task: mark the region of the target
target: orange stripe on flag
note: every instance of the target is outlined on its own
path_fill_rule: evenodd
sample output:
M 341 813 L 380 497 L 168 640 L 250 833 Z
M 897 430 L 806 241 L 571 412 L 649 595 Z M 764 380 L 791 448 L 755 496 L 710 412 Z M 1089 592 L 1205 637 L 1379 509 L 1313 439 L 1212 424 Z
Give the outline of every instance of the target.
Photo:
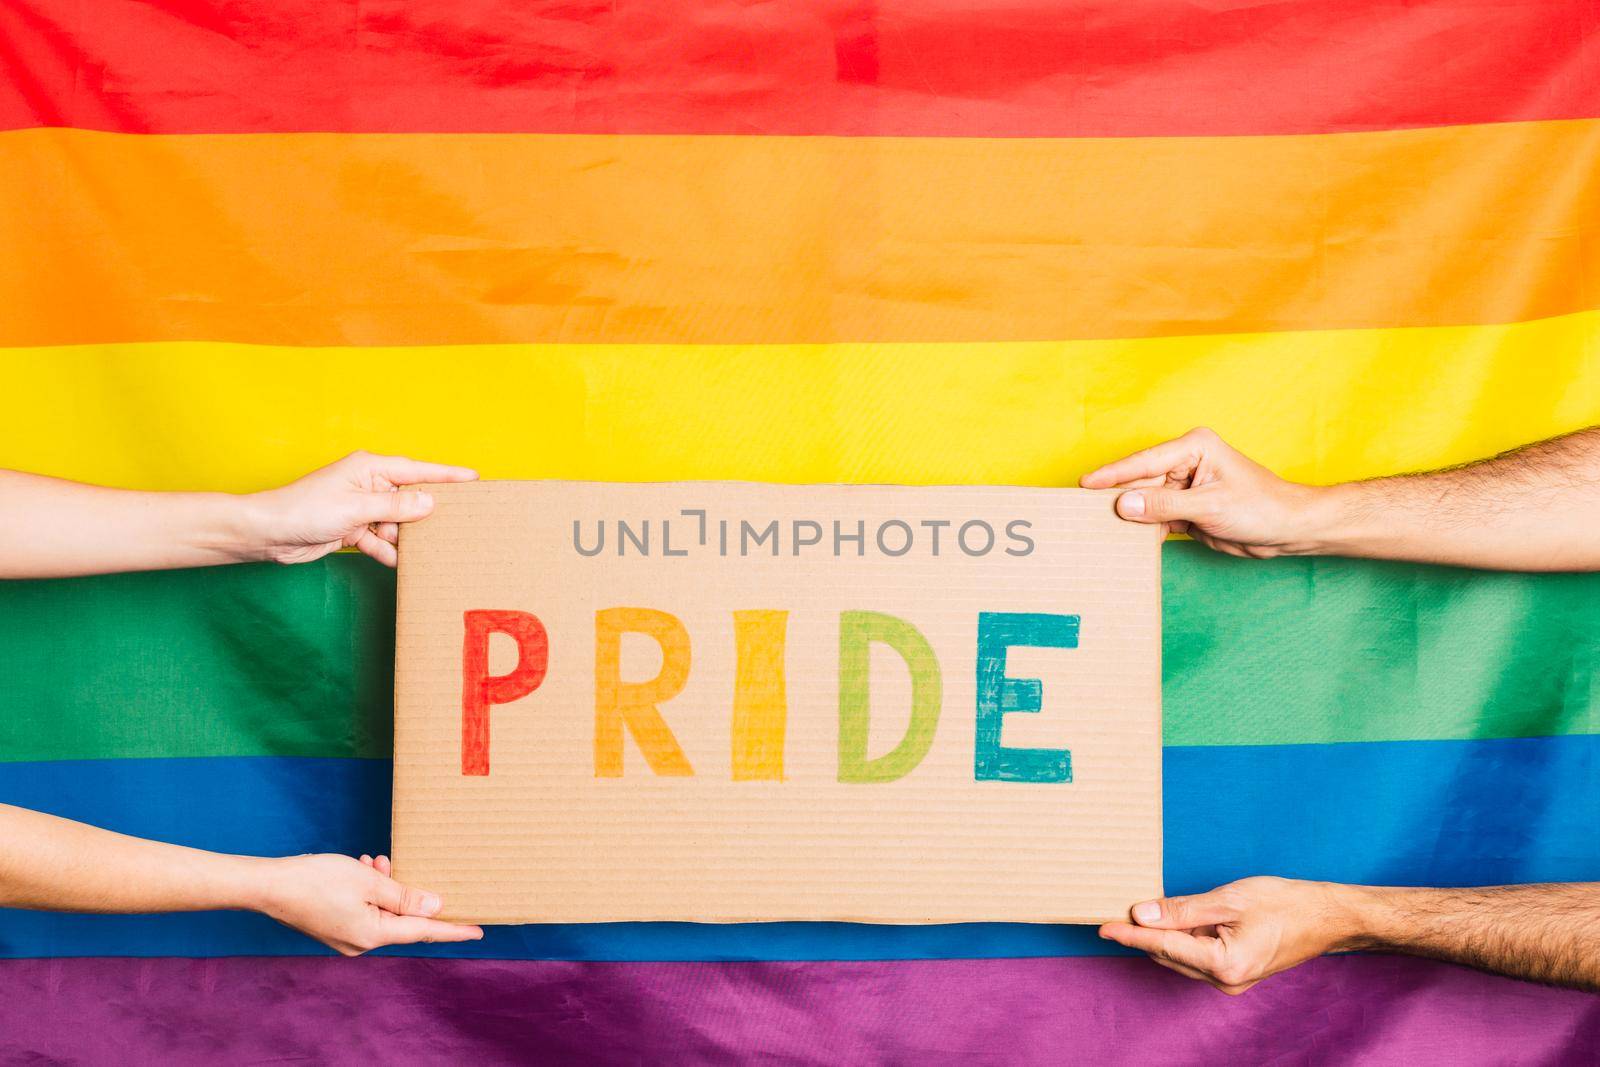
M 0 246 L 0 345 L 205 339 L 304 346 L 507 342 L 679 342 L 952 341 L 1098 338 L 1521 321 L 1600 306 L 1600 121 L 1585 120 L 1316 136 L 1088 140 L 309 134 L 138 136 L 41 129 L 0 133 Z

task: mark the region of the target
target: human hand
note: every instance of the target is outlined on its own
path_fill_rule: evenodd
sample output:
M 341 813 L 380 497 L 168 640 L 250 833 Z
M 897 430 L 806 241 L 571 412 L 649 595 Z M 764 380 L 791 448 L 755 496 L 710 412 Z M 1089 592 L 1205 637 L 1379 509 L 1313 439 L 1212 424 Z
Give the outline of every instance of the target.
M 1236 881 L 1205 894 L 1164 898 L 1135 905 L 1131 910 L 1134 922 L 1115 922 L 1102 925 L 1099 936 L 1144 952 L 1161 965 L 1192 978 L 1202 980 L 1231 995 L 1241 994 L 1263 979 L 1325 953 L 1359 947 L 1359 887 L 1268 877 L 1254 877 Z
M 432 512 L 433 500 L 425 491 L 398 491 L 399 485 L 472 481 L 478 476 L 470 469 L 357 451 L 282 488 L 259 493 L 250 498 L 255 556 L 286 564 L 314 561 L 342 547 L 354 547 L 387 566 L 395 566 L 398 523 L 420 520 Z
M 267 875 L 260 880 L 260 898 L 253 903 L 256 909 L 350 957 L 380 946 L 421 942 L 458 942 L 482 939 L 481 927 L 449 923 L 433 919 L 443 904 L 438 896 L 402 885 L 391 878 L 388 857 L 363 857 L 359 860 L 344 855 L 322 854 L 267 860 Z
M 1120 488 L 1127 490 L 1116 499 L 1117 514 L 1133 522 L 1162 524 L 1167 532 L 1186 533 L 1206 546 L 1229 555 L 1262 558 L 1315 551 L 1322 493 L 1317 488 L 1286 481 L 1232 448 L 1210 429 L 1200 428 L 1097 469 L 1080 479 L 1084 489 Z

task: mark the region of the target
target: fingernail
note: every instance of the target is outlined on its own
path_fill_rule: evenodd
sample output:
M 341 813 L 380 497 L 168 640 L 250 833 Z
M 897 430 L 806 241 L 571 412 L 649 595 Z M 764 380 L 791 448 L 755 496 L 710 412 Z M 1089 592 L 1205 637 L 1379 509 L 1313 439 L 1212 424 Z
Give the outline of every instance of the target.
M 424 492 L 417 493 L 417 501 L 420 506 L 432 509 L 434 502 L 432 496 Z
M 1133 918 L 1141 924 L 1147 924 L 1159 921 L 1161 917 L 1161 909 L 1159 903 L 1154 901 L 1150 901 L 1136 904 L 1132 910 Z
M 1127 517 L 1135 517 L 1142 516 L 1145 511 L 1145 500 L 1142 493 L 1136 492 L 1130 492 L 1122 495 L 1118 501 L 1118 508 L 1121 514 Z
M 422 912 L 425 917 L 430 917 L 438 913 L 442 906 L 442 901 L 437 895 L 430 893 L 424 893 L 421 903 L 421 908 Z

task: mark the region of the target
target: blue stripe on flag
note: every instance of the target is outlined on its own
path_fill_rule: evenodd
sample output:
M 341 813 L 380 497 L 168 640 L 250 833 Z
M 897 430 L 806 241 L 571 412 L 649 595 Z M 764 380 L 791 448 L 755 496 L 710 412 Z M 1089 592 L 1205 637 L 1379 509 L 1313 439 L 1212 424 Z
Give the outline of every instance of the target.
M 1195 892 L 1249 874 L 1273 874 L 1375 884 L 1475 885 L 1519 882 L 1600 880 L 1600 837 L 1592 825 L 1600 803 L 1600 735 L 1529 739 L 1170 748 L 1165 752 L 1166 876 L 1169 893 Z M 267 855 L 312 851 L 377 852 L 388 848 L 390 769 L 385 761 L 255 757 L 0 763 L 0 800 L 135 834 L 206 848 Z M 409 955 L 610 960 L 841 959 L 1101 955 L 1111 948 L 1089 928 L 1006 924 L 884 926 L 832 923 L 720 925 L 653 923 L 490 928 L 483 942 L 460 946 L 420 946 L 397 950 Z M 0 910 L 0 956 L 191 956 L 313 954 L 321 947 L 259 916 L 234 912 L 157 916 L 81 916 Z

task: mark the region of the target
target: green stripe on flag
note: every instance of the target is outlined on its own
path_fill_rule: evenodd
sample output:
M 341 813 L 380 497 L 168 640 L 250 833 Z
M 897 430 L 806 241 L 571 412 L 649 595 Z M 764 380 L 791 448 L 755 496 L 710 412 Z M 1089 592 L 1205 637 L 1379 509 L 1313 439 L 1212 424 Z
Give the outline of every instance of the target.
M 1191 543 L 1174 541 L 1164 549 L 1165 735 L 1168 745 L 1274 744 L 1541 736 L 1600 733 L 1593 668 L 1600 631 L 1600 575 L 1509 575 L 1346 560 L 1247 561 L 1216 556 Z M 266 755 L 386 757 L 390 754 L 394 583 L 392 574 L 360 556 L 346 555 L 290 568 L 267 565 L 41 582 L 0 582 L 0 760 Z
M 392 753 L 391 700 L 395 584 L 392 573 L 362 556 L 348 555 L 292 568 L 269 564 L 34 582 L 0 582 L 0 760 L 258 755 L 389 757 Z
M 1169 745 L 1287 744 L 1356 741 L 1499 738 L 1588 734 L 1597 732 L 1594 669 L 1600 625 L 1600 575 L 1497 573 L 1395 563 L 1334 559 L 1245 560 L 1214 554 L 1191 542 L 1173 542 L 1164 549 L 1164 740 Z

